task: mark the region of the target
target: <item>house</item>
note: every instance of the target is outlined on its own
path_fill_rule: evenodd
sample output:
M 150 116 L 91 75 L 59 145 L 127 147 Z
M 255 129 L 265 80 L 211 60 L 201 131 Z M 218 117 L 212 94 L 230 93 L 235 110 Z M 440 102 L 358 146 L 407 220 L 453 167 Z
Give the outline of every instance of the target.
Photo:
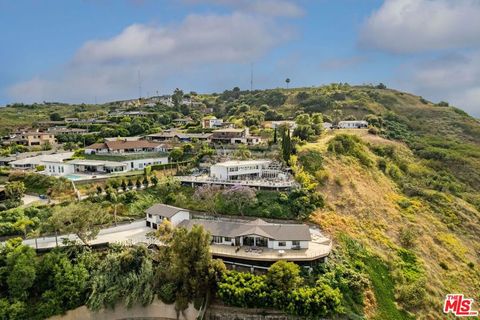
M 171 131 L 167 131 L 169 132 L 164 132 L 147 135 L 147 139 L 153 141 L 160 141 L 187 142 L 191 142 L 195 140 L 200 141 L 211 142 L 212 133 L 186 133 Z
M 178 227 L 183 227 L 190 230 L 194 225 L 200 225 L 212 235 L 212 244 L 231 246 L 247 246 L 259 248 L 265 248 L 277 250 L 291 250 L 308 249 L 309 243 L 312 239 L 308 225 L 302 224 L 289 224 L 269 223 L 261 219 L 257 219 L 252 221 L 245 221 L 211 220 L 196 219 L 192 220 L 184 220 L 178 224 Z
M 268 168 L 272 161 L 270 160 L 246 160 L 242 161 L 228 161 L 220 163 L 215 164 L 210 167 L 210 177 L 214 179 L 223 180 L 246 180 L 259 179 L 267 176 Z
M 165 220 L 170 221 L 173 226 L 190 230 L 195 226 L 202 226 L 210 235 L 210 250 L 213 257 L 220 258 L 227 264 L 245 266 L 253 268 L 266 269 L 274 262 L 282 259 L 310 266 L 312 262 L 325 260 L 332 250 L 332 244 L 331 240 L 322 235 L 320 231 L 305 224 L 281 223 L 271 223 L 261 219 L 251 220 L 236 218 L 223 218 L 215 217 L 195 218 L 191 219 L 188 211 L 184 209 L 162 204 L 156 204 L 146 210 L 146 226 L 155 229 Z
M 72 157 L 74 153 L 72 152 L 66 152 L 64 153 L 59 153 L 43 155 L 39 155 L 25 158 L 16 160 L 9 162 L 10 167 L 14 169 L 21 170 L 33 170 L 40 166 L 46 166 L 49 162 L 63 163 L 63 161 Z
M 96 143 L 86 147 L 85 150 L 85 154 L 114 154 L 137 153 L 160 152 L 167 152 L 167 147 L 160 143 L 144 140 L 131 140 L 125 139 L 123 140 L 106 140 L 102 143 Z
M 4 144 L 19 144 L 30 147 L 34 146 L 53 145 L 56 143 L 55 137 L 52 133 L 48 132 L 39 132 L 33 131 L 35 132 L 19 132 L 12 135 L 6 140 L 5 139 Z
M 281 126 L 285 126 L 290 129 L 293 130 L 297 127 L 297 125 L 295 121 L 287 120 L 283 120 L 279 121 L 270 121 L 269 126 L 269 127 L 273 129 L 277 129 Z M 268 128 L 268 122 L 266 125 L 267 125 Z
M 323 129 L 328 130 L 332 129 L 333 126 L 332 123 L 327 122 L 323 122 Z
M 232 144 L 241 144 L 256 145 L 262 142 L 262 138 L 257 136 L 251 136 L 249 133 L 249 129 L 247 128 L 241 129 L 227 128 L 225 129 L 213 130 L 211 139 L 213 143 Z
M 59 126 L 55 127 L 51 127 L 47 129 L 47 133 L 48 132 L 54 135 L 67 135 L 84 134 L 88 133 L 88 130 L 86 129 L 74 128 L 68 128 L 64 126 Z
M 202 120 L 202 128 L 212 128 L 221 127 L 223 124 L 223 119 L 217 119 L 217 118 L 213 116 L 214 117 L 207 117 L 203 119 Z
M 340 121 L 338 124 L 338 128 L 347 129 L 351 129 L 368 128 L 368 122 L 363 120 L 356 120 L 354 121 Z
M 288 172 L 284 171 L 279 164 L 269 160 L 246 160 L 244 161 L 229 161 L 223 162 L 210 166 L 210 173 L 208 174 L 181 176 L 176 177 L 181 183 L 193 187 L 201 185 L 218 185 L 226 187 L 246 186 L 258 189 L 288 190 L 299 185 Z
M 146 226 L 156 229 L 164 220 L 168 220 L 174 226 L 176 226 L 183 221 L 190 219 L 190 214 L 187 210 L 164 204 L 157 203 L 152 206 L 146 210 Z
M 193 123 L 193 122 L 192 118 L 188 117 L 184 118 L 180 118 L 172 120 L 172 123 L 177 126 L 181 126 Z

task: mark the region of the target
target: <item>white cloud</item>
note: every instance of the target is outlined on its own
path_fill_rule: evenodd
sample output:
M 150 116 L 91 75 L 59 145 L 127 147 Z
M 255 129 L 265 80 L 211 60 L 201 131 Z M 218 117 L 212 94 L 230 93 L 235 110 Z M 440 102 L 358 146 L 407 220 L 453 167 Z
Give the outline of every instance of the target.
M 94 96 L 100 101 L 136 96 L 138 83 L 137 73 L 140 69 L 143 82 L 145 88 L 151 87 L 170 90 L 172 80 L 182 75 L 186 78 L 201 68 L 206 77 L 216 77 L 204 69 L 207 65 L 237 65 L 254 61 L 262 57 L 274 47 L 289 39 L 293 34 L 286 31 L 272 18 L 249 15 L 240 11 L 227 15 L 190 15 L 177 25 L 158 26 L 138 24 L 129 25 L 119 34 L 109 39 L 88 41 L 76 53 L 70 62 L 63 67 L 60 72 L 36 77 L 30 80 L 10 86 L 7 92 L 12 100 L 27 102 L 38 101 L 93 101 Z
M 435 101 L 445 100 L 475 116 L 480 117 L 480 51 L 473 51 L 463 54 L 450 54 L 439 58 L 426 61 L 422 60 L 407 66 L 403 72 L 403 78 L 399 83 L 404 89 L 415 92 Z
M 368 18 L 361 31 L 360 43 L 363 47 L 374 48 L 395 53 L 409 53 L 442 49 L 473 47 L 480 45 L 480 1 L 476 0 L 385 0 L 381 7 Z

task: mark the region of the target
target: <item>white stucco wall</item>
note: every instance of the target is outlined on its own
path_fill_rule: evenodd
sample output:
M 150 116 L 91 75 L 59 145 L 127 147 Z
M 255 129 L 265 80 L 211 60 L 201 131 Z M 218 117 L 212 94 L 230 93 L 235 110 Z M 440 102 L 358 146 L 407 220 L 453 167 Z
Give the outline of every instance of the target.
M 210 177 L 218 179 L 226 180 L 228 178 L 228 174 L 227 169 L 226 167 L 212 165 L 210 169 Z
M 148 158 L 135 160 L 125 161 L 128 165 L 128 170 L 142 170 L 147 166 L 157 164 L 164 164 L 168 163 L 168 157 L 161 157 L 157 158 Z
M 190 217 L 189 212 L 185 211 L 178 211 L 170 220 L 170 221 L 174 227 L 175 226 L 178 225 L 181 221 L 185 220 L 189 220 Z
M 56 176 L 62 176 L 68 174 L 74 173 L 74 167 L 72 164 L 64 163 L 44 162 L 45 168 L 45 173 L 49 175 Z

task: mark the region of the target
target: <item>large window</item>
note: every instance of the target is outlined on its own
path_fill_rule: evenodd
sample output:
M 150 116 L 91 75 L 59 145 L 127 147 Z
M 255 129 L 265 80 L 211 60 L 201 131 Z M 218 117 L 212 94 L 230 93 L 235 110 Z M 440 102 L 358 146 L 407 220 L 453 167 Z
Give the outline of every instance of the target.
M 300 246 L 300 241 L 296 240 L 294 240 L 293 242 L 292 240 L 292 245 L 295 246 Z
M 280 241 L 279 243 L 278 241 L 278 246 L 281 247 L 285 247 L 286 246 L 286 242 L 284 241 Z
M 213 236 L 213 243 L 222 243 L 223 241 L 222 237 L 220 236 Z

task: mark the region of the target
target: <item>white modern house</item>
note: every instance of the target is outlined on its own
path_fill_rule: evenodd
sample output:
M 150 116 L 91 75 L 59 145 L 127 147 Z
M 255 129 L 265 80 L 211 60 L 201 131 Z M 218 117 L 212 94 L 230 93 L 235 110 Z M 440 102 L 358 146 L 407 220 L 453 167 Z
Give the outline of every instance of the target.
M 215 164 L 210 167 L 210 177 L 214 179 L 223 180 L 232 180 L 255 179 L 264 177 L 271 172 L 268 168 L 272 161 L 268 160 L 247 160 L 243 161 L 228 161 Z
M 168 220 L 173 226 L 177 226 L 179 224 L 183 221 L 190 219 L 190 214 L 187 210 L 180 208 L 164 204 L 157 203 L 152 206 L 146 210 L 146 226 L 156 229 L 164 220 Z
M 297 187 L 298 183 L 294 180 L 292 176 L 282 169 L 281 165 L 270 160 L 242 160 L 244 161 L 232 160 L 211 165 L 209 174 L 184 176 L 175 177 L 184 184 L 190 185 L 193 187 L 201 185 L 219 185 L 227 187 L 236 186 L 246 186 L 258 189 L 286 190 Z
M 45 166 L 47 167 L 49 163 L 56 162 L 61 162 L 72 157 L 74 153 L 72 152 L 63 152 L 65 153 L 60 153 L 28 157 L 9 162 L 9 164 L 13 169 L 22 170 L 33 170 L 40 166 Z
M 340 121 L 338 124 L 338 128 L 345 129 L 351 129 L 368 128 L 368 122 L 364 120 L 355 120 L 353 121 Z

